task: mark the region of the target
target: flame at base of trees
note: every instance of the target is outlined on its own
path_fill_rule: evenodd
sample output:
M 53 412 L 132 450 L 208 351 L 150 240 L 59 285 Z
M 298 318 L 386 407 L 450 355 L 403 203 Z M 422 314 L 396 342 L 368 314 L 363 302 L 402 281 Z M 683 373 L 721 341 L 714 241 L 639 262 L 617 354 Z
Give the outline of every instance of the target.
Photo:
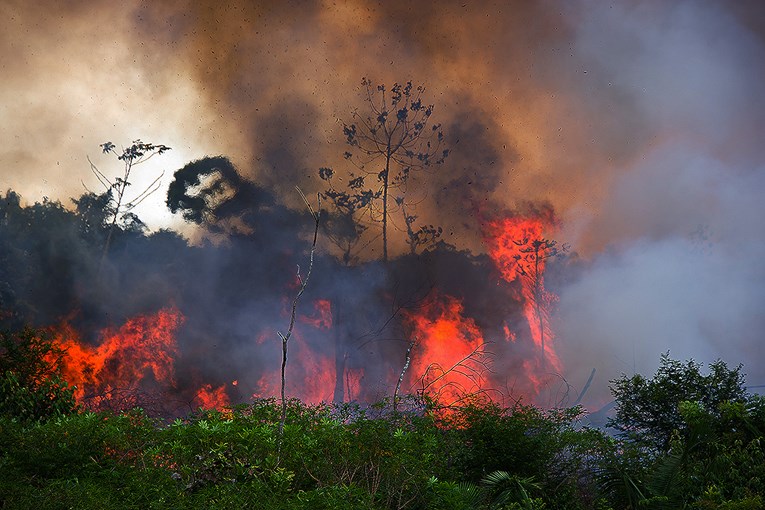
M 52 329 L 55 345 L 63 351 L 62 361 L 62 375 L 69 384 L 75 388 L 75 396 L 78 402 L 91 409 L 129 409 L 157 398 L 157 388 L 171 388 L 175 383 L 175 360 L 178 353 L 175 332 L 185 318 L 176 308 L 164 308 L 153 314 L 143 315 L 132 318 L 119 328 L 101 330 L 99 345 L 85 344 L 71 325 L 66 323 Z
M 412 338 L 417 338 L 412 352 L 409 380 L 410 391 L 426 395 L 446 407 L 458 405 L 465 396 L 480 394 L 487 391 L 488 359 L 484 350 L 485 342 L 481 331 L 473 319 L 464 315 L 464 309 L 461 301 L 449 295 L 434 294 L 419 308 L 405 312 L 404 320 Z
M 216 409 L 220 410 L 224 408 L 229 407 L 231 403 L 227 393 L 225 385 L 215 387 L 211 384 L 205 384 L 196 392 L 196 400 L 200 408 L 207 409 Z

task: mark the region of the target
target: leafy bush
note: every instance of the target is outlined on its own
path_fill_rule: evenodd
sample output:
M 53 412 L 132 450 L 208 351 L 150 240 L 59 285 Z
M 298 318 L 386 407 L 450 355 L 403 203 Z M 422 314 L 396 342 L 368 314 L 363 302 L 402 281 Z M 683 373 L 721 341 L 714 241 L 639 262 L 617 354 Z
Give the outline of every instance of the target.
M 731 370 L 721 361 L 710 364 L 710 375 L 701 375 L 699 364 L 691 360 L 683 364 L 664 355 L 656 375 L 651 380 L 639 375 L 615 380 L 613 390 L 617 400 L 617 414 L 609 423 L 620 431 L 624 440 L 620 443 L 618 459 L 611 459 L 601 472 L 601 482 L 612 500 L 648 508 L 759 508 L 756 496 L 765 493 L 765 452 L 763 448 L 764 406 L 762 397 L 752 396 L 746 391 L 741 367 Z
M 471 509 L 644 509 L 667 508 L 736 509 L 762 508 L 765 476 L 765 451 L 762 435 L 765 404 L 762 398 L 746 395 L 743 401 L 722 401 L 714 410 L 699 401 L 681 400 L 677 407 L 679 428 L 672 433 L 667 450 L 656 449 L 646 458 L 644 444 L 629 437 L 615 438 L 577 424 L 581 409 L 542 411 L 531 406 L 502 407 L 482 400 L 445 414 L 432 402 L 419 402 L 393 409 L 389 401 L 367 407 L 351 404 L 309 406 L 291 399 L 283 435 L 279 437 L 280 406 L 275 399 L 259 400 L 222 411 L 202 411 L 171 423 L 156 422 L 139 409 L 121 414 L 74 413 L 22 421 L 16 416 L 0 416 L 0 506 L 11 509 L 96 508 L 123 508 L 404 509 L 466 510 Z
M 532 479 L 544 489 L 540 493 L 545 501 L 556 508 L 584 508 L 590 506 L 594 480 L 591 474 L 599 452 L 603 449 L 606 439 L 600 431 L 576 427 L 576 420 L 583 414 L 580 408 L 544 412 L 535 407 L 518 404 L 511 408 L 503 408 L 492 402 L 476 402 L 446 417 L 446 428 L 444 432 L 448 439 L 448 455 L 455 474 L 461 480 L 478 484 L 493 472 L 503 472 L 518 479 Z
M 44 420 L 72 413 L 77 408 L 72 390 L 62 378 L 60 372 L 60 361 L 62 353 L 53 343 L 47 332 L 27 328 L 16 333 L 4 332 L 0 333 L 0 415 L 25 420 Z
M 616 416 L 609 420 L 609 425 L 634 442 L 639 443 L 655 451 L 667 451 L 674 431 L 686 432 L 686 425 L 679 408 L 682 401 L 698 402 L 717 417 L 722 403 L 744 403 L 748 399 L 741 365 L 731 370 L 722 360 L 710 364 L 710 373 L 706 375 L 701 374 L 701 365 L 691 359 L 685 363 L 671 359 L 667 353 L 662 356 L 657 373 L 650 380 L 639 374 L 629 377 L 625 375 L 613 381 L 611 389 L 616 401 Z

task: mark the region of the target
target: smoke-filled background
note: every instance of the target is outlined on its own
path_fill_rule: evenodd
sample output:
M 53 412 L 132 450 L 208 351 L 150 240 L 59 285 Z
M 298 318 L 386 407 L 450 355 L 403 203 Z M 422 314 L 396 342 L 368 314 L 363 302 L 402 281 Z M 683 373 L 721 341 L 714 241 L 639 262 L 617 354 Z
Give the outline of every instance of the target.
M 215 2 L 8 2 L 0 3 L 0 188 L 15 190 L 30 204 L 47 196 L 71 208 L 70 197 L 101 190 L 86 157 L 107 174 L 118 162 L 98 149 L 101 142 L 128 144 L 136 138 L 173 147 L 134 173 L 134 187 L 139 190 L 163 171 L 162 188 L 135 211 L 152 229 L 171 228 L 202 244 L 205 231 L 168 212 L 164 200 L 175 171 L 204 156 L 225 155 L 263 194 L 268 222 L 257 226 L 261 233 L 223 255 L 209 246 L 185 266 L 205 269 L 172 281 L 185 283 L 187 345 L 203 346 L 220 372 L 245 370 L 251 355 L 217 359 L 213 346 L 228 341 L 225 353 L 249 353 L 263 315 L 278 315 L 286 295 L 280 285 L 262 283 L 280 272 L 293 276 L 311 225 L 293 185 L 298 184 L 309 196 L 325 188 L 317 168 L 328 166 L 345 176 L 343 124 L 355 109 L 364 109 L 362 77 L 388 84 L 410 80 L 426 86 L 426 101 L 435 105 L 433 120 L 442 124 L 451 155 L 439 170 L 418 177 L 412 190 L 420 223 L 442 225 L 444 241 L 479 258 L 486 250 L 482 218 L 552 205 L 558 221 L 544 236 L 570 245 L 573 253 L 548 271 L 547 287 L 561 297 L 551 320 L 566 381 L 580 390 L 593 367 L 598 371 L 589 398 L 604 404 L 608 380 L 622 373 L 653 372 L 665 350 L 678 359 L 743 361 L 750 384 L 765 384 L 761 343 L 765 329 L 765 145 L 765 9 L 760 2 L 693 1 L 657 2 L 248 2 L 226 5 Z M 101 290 L 75 283 L 58 298 L 80 302 L 80 323 L 108 321 L 83 315 L 140 312 L 169 304 L 166 275 L 159 274 L 112 303 L 103 303 Z M 385 276 L 371 264 L 348 280 L 320 273 L 315 285 L 336 300 L 363 304 L 385 289 Z M 441 278 L 471 297 L 472 316 L 489 315 L 503 295 L 497 274 L 478 282 L 446 264 Z M 193 307 L 223 314 L 221 338 L 190 338 L 209 334 L 209 319 Z M 62 273 L 77 282 L 81 268 L 59 267 L 48 276 L 50 289 L 62 287 Z M 243 273 L 273 294 L 230 288 Z M 503 318 L 482 320 L 485 337 L 501 332 Z M 391 239 L 393 254 L 406 252 L 403 235 Z M 379 243 L 369 243 L 364 260 L 380 258 Z M 141 272 L 141 250 L 129 257 L 132 271 Z M 401 279 L 416 282 L 416 266 L 408 266 Z M 357 331 L 374 331 L 375 317 Z M 327 256 L 333 249 L 326 241 L 318 249 Z M 179 256 L 174 244 L 161 257 Z M 296 261 L 281 256 L 294 248 Z

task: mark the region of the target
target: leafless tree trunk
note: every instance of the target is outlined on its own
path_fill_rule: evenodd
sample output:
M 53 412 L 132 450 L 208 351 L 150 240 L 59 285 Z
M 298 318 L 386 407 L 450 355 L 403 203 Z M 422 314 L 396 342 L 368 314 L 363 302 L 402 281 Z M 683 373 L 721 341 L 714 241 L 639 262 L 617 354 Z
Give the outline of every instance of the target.
M 296 318 L 296 312 L 298 303 L 308 284 L 311 275 L 318 235 L 320 220 L 321 195 L 318 195 L 318 206 L 315 212 L 305 196 L 300 189 L 296 187 L 307 206 L 314 219 L 315 223 L 313 239 L 310 250 L 309 264 L 305 279 L 301 277 L 299 265 L 297 269 L 297 275 L 300 285 L 298 292 L 293 300 L 289 326 L 286 334 L 277 332 L 282 341 L 281 385 L 280 389 L 281 405 L 281 416 L 278 429 L 277 462 L 280 457 L 281 447 L 286 419 L 286 414 L 287 404 L 285 395 L 286 379 L 286 370 L 288 347 L 288 343 L 293 331 Z

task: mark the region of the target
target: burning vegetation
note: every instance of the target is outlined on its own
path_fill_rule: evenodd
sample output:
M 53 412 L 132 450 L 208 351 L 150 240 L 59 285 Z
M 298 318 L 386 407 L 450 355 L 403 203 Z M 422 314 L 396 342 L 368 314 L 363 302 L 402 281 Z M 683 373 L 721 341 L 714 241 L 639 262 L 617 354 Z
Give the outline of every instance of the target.
M 756 385 L 746 388 L 742 369 L 724 365 L 758 359 L 765 325 L 765 257 L 763 153 L 765 28 L 763 2 L 622 2 L 602 8 L 595 2 L 316 2 L 127 2 L 119 8 L 99 0 L 59 5 L 12 1 L 2 5 L 3 109 L 0 192 L 0 503 L 3 508 L 172 505 L 181 507 L 366 508 L 763 508 L 765 400 L 750 393 L 764 375 L 762 362 L 746 366 Z M 687 364 L 663 356 L 655 379 L 643 378 L 667 349 Z M 613 426 L 616 438 L 583 423 Z M 397 82 L 404 75 L 429 82 Z M 694 360 L 709 364 L 709 377 Z
M 171 231 L 148 233 L 132 207 L 157 189 L 155 184 L 131 198 L 130 180 L 150 156 L 160 157 L 172 148 L 138 141 L 119 151 L 110 141 L 100 147 L 125 165 L 123 175 L 110 179 L 107 170 L 91 166 L 106 190 L 103 194 L 87 193 L 74 200 L 74 211 L 54 201 L 27 206 L 10 190 L 0 203 L 4 243 L 11 248 L 4 264 L 10 271 L 1 303 L 4 325 L 29 323 L 50 328 L 61 353 L 62 373 L 81 404 L 93 409 L 124 409 L 140 406 L 162 415 L 178 415 L 198 407 L 221 408 L 256 397 L 296 397 L 308 403 L 353 401 L 373 402 L 397 392 L 429 397 L 448 409 L 477 394 L 501 403 L 524 401 L 559 406 L 557 391 L 564 378 L 549 318 L 557 296 L 545 287 L 545 268 L 566 252 L 551 239 L 557 225 L 550 206 L 526 207 L 523 212 L 496 208 L 488 220 L 476 211 L 471 216 L 482 242 L 475 251 L 461 250 L 443 239 L 443 227 L 424 223 L 417 214 L 421 194 L 428 189 L 428 178 L 451 154 L 442 126 L 431 121 L 435 106 L 425 103 L 426 89 L 408 82 L 387 87 L 362 80 L 367 110 L 345 125 L 347 172 L 321 168 L 320 210 L 310 214 L 282 203 L 274 189 L 245 178 L 225 156 L 205 157 L 177 170 L 167 192 L 166 206 L 202 231 L 208 240 L 192 244 Z M 309 274 L 313 272 L 310 286 L 299 275 L 311 236 Z M 313 235 L 307 230 L 311 217 L 316 225 Z M 278 338 L 283 344 L 280 373 Z M 289 300 L 296 292 L 303 302 Z M 289 323 L 287 335 L 278 332 Z
M 17 194 L 8 191 L 1 203 L 4 235 L 14 246 L 32 246 L 23 260 L 6 251 L 6 268 L 26 267 L 25 287 L 13 286 L 3 295 L 4 325 L 26 322 L 49 326 L 62 353 L 63 374 L 80 402 L 94 409 L 143 407 L 164 415 L 176 415 L 198 407 L 219 408 L 252 398 L 278 395 L 277 330 L 288 322 L 293 270 L 305 249 L 301 239 L 305 216 L 279 205 L 268 191 L 231 173 L 225 159 L 215 158 L 191 164 L 209 186 L 228 190 L 224 196 L 192 203 L 177 200 L 184 207 L 205 207 L 208 213 L 193 216 L 224 224 L 228 213 L 247 224 L 247 232 L 233 232 L 224 243 L 191 245 L 172 232 L 148 233 L 124 227 L 112 231 L 108 209 L 99 210 L 90 195 L 78 199 L 73 212 L 52 201 L 23 207 Z M 533 402 L 544 389 L 556 384 L 561 368 L 548 322 L 553 296 L 542 284 L 548 252 L 528 251 L 553 226 L 546 217 L 510 214 L 488 223 L 483 234 L 489 257 L 462 251 L 442 242 L 383 261 L 365 260 L 351 266 L 328 250 L 317 255 L 315 277 L 298 311 L 288 369 L 287 395 L 311 403 L 326 401 L 374 401 L 392 393 L 407 357 L 412 356 L 400 391 L 436 397 L 447 406 L 456 404 L 468 394 L 482 393 L 497 401 L 522 400 Z M 103 267 L 99 261 L 104 235 L 113 237 Z M 44 285 L 45 274 L 60 273 L 51 288 Z

